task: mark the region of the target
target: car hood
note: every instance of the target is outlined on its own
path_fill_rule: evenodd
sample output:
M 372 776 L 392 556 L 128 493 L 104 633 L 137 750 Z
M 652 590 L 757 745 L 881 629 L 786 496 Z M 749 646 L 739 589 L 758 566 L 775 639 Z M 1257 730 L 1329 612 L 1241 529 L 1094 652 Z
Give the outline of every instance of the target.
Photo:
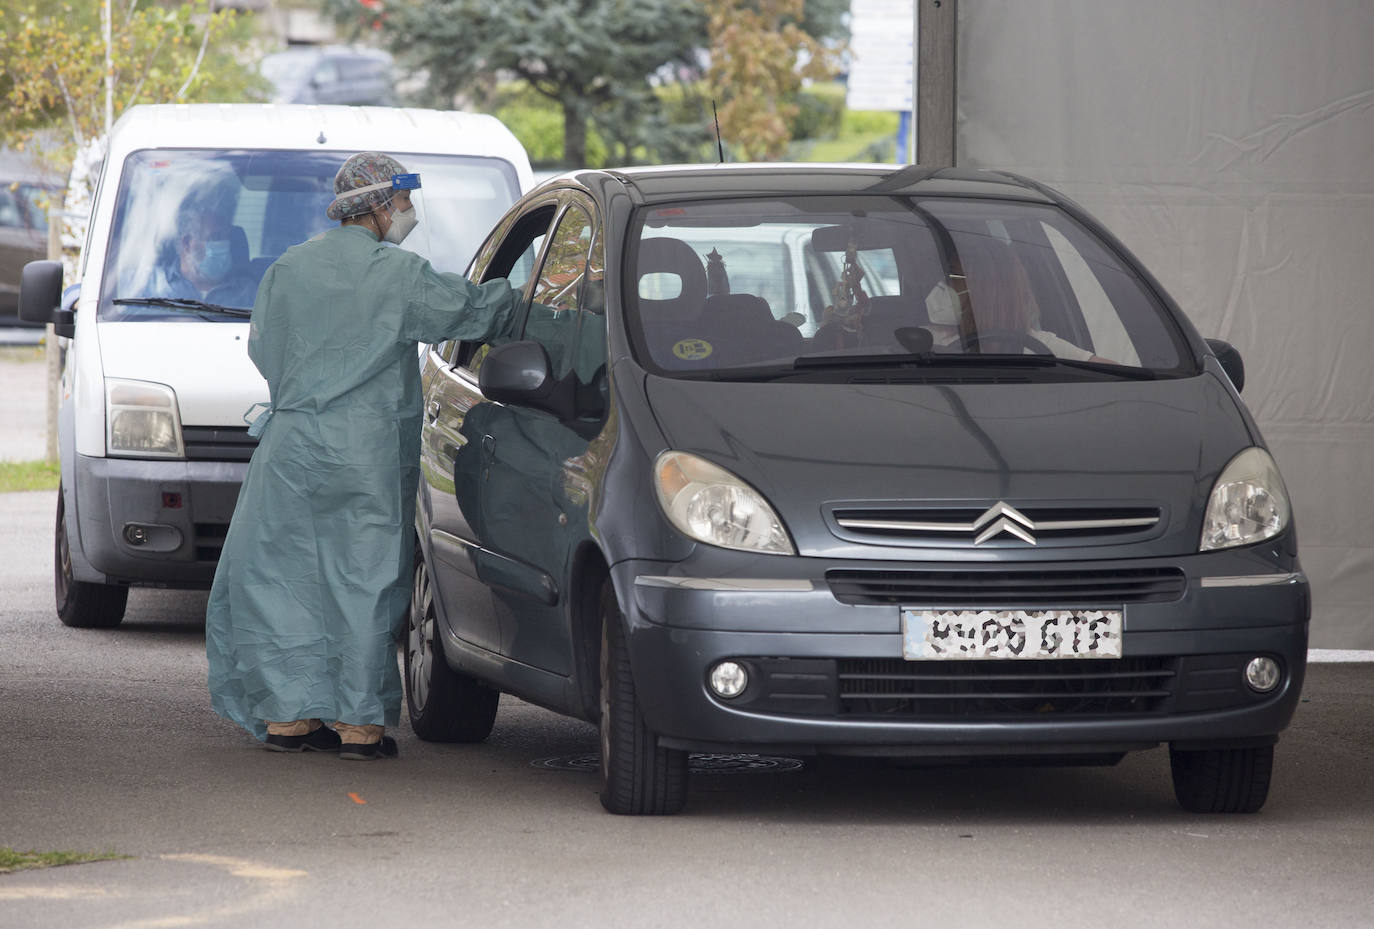
M 1092 557 L 1174 555 L 1197 551 L 1202 511 L 1216 475 L 1235 453 L 1254 442 L 1231 394 L 1212 374 L 1184 379 L 971 385 L 739 383 L 647 378 L 646 394 L 670 448 L 699 454 L 727 468 L 764 494 L 781 516 L 802 554 L 856 557 L 981 560 L 1086 557 L 1086 542 L 1026 545 L 1007 535 L 988 546 L 858 544 L 835 529 L 834 508 L 967 507 L 977 512 L 1003 501 L 1015 508 L 1095 507 L 1104 512 L 1127 507 L 1158 507 L 1162 519 L 1152 529 L 1110 541 L 1118 548 L 1102 552 L 1103 539 L 1092 540 Z
M 104 376 L 154 382 L 167 385 L 175 391 L 183 426 L 245 426 L 243 415 L 255 403 L 268 401 L 268 387 L 247 355 L 248 322 L 150 322 L 100 322 L 98 331 Z

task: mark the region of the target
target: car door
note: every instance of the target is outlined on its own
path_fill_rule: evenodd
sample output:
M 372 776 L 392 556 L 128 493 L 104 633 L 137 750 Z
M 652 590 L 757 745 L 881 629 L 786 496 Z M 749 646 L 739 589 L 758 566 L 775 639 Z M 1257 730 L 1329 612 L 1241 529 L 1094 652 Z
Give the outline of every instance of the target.
M 501 633 L 487 584 L 490 577 L 501 575 L 497 562 L 481 548 L 482 522 L 477 493 L 481 477 L 481 442 L 486 404 L 477 383 L 479 365 L 489 345 L 511 340 L 523 318 L 523 305 L 506 328 L 488 343 L 452 342 L 427 347 L 424 369 L 425 412 L 421 446 L 421 508 L 425 516 L 439 615 L 458 638 L 492 652 L 501 651 Z M 554 216 L 556 202 L 509 214 L 495 229 L 473 261 L 469 276 L 478 281 L 506 277 L 517 289 L 529 281 L 542 238 Z
M 604 268 L 591 200 L 570 193 L 546 242 L 520 338 L 544 345 L 554 379 L 575 379 L 585 414 L 568 420 L 528 407 L 488 403 L 481 412 L 483 465 L 479 494 L 484 547 L 500 556 L 507 575 L 492 587 L 504 654 L 520 663 L 566 676 L 573 670 L 569 600 L 571 569 L 575 548 L 589 537 L 587 473 L 593 440 L 601 430 L 599 381 L 604 380 L 606 352 L 602 281 Z

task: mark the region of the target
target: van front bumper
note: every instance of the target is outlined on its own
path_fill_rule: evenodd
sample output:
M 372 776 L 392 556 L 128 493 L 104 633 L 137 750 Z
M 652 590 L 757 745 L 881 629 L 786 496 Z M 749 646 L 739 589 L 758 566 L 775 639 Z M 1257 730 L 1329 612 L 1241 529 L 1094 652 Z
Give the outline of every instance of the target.
M 69 544 L 79 544 L 88 563 L 110 583 L 181 588 L 206 588 L 211 584 L 227 529 L 248 467 L 247 462 L 124 459 L 78 456 L 75 469 L 78 535 L 69 534 Z
M 1256 559 L 1219 553 L 1168 562 L 1184 569 L 1188 580 L 1180 598 L 1166 602 L 1116 604 L 1124 612 L 1122 659 L 907 661 L 902 658 L 901 607 L 843 604 L 821 576 L 780 576 L 688 577 L 679 565 L 626 561 L 613 570 L 626 620 L 638 698 L 649 725 L 667 747 L 704 751 L 927 755 L 932 756 L 1113 754 L 1169 742 L 1184 748 L 1239 746 L 1272 742 L 1293 717 L 1305 673 L 1310 605 L 1307 581 L 1300 571 L 1256 573 Z M 727 658 L 744 666 L 751 682 L 742 694 L 729 700 L 715 695 L 707 684 L 712 667 Z M 1244 667 L 1254 656 L 1276 659 L 1283 676 L 1269 693 L 1258 694 L 1245 683 Z M 1083 675 L 1100 681 L 1103 672 L 1118 676 L 1141 694 L 1104 698 Z M 773 559 L 772 568 L 803 565 L 811 559 Z M 1020 677 L 1006 683 L 990 677 L 1005 671 Z

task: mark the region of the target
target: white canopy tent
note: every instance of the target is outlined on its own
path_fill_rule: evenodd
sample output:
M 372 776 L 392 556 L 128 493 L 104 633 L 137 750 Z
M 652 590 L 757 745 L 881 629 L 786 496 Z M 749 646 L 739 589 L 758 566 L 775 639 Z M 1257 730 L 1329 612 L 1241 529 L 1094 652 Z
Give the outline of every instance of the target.
M 1171 292 L 1205 336 L 1227 339 L 1241 351 L 1247 367 L 1245 397 L 1283 471 L 1295 508 L 1303 564 L 1314 586 L 1313 647 L 1374 649 L 1374 377 L 1374 2 L 1358 0 L 961 0 L 958 10 L 956 159 L 960 165 L 1011 170 L 1045 182 L 1074 198 L 1119 235 Z

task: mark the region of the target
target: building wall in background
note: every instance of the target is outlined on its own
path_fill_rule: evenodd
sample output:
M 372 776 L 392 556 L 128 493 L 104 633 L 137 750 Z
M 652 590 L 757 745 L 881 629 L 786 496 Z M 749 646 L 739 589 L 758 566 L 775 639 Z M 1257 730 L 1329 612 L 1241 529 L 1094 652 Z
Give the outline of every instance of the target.
M 1115 231 L 1162 281 L 1205 337 L 1224 338 L 1239 347 L 1248 369 L 1244 394 L 1284 474 L 1295 508 L 1302 558 L 1314 588 L 1313 647 L 1374 649 L 1374 213 L 1374 2 L 1348 0 L 960 0 L 958 49 L 958 160 L 961 165 L 1011 170 L 1043 181 L 1071 196 Z

